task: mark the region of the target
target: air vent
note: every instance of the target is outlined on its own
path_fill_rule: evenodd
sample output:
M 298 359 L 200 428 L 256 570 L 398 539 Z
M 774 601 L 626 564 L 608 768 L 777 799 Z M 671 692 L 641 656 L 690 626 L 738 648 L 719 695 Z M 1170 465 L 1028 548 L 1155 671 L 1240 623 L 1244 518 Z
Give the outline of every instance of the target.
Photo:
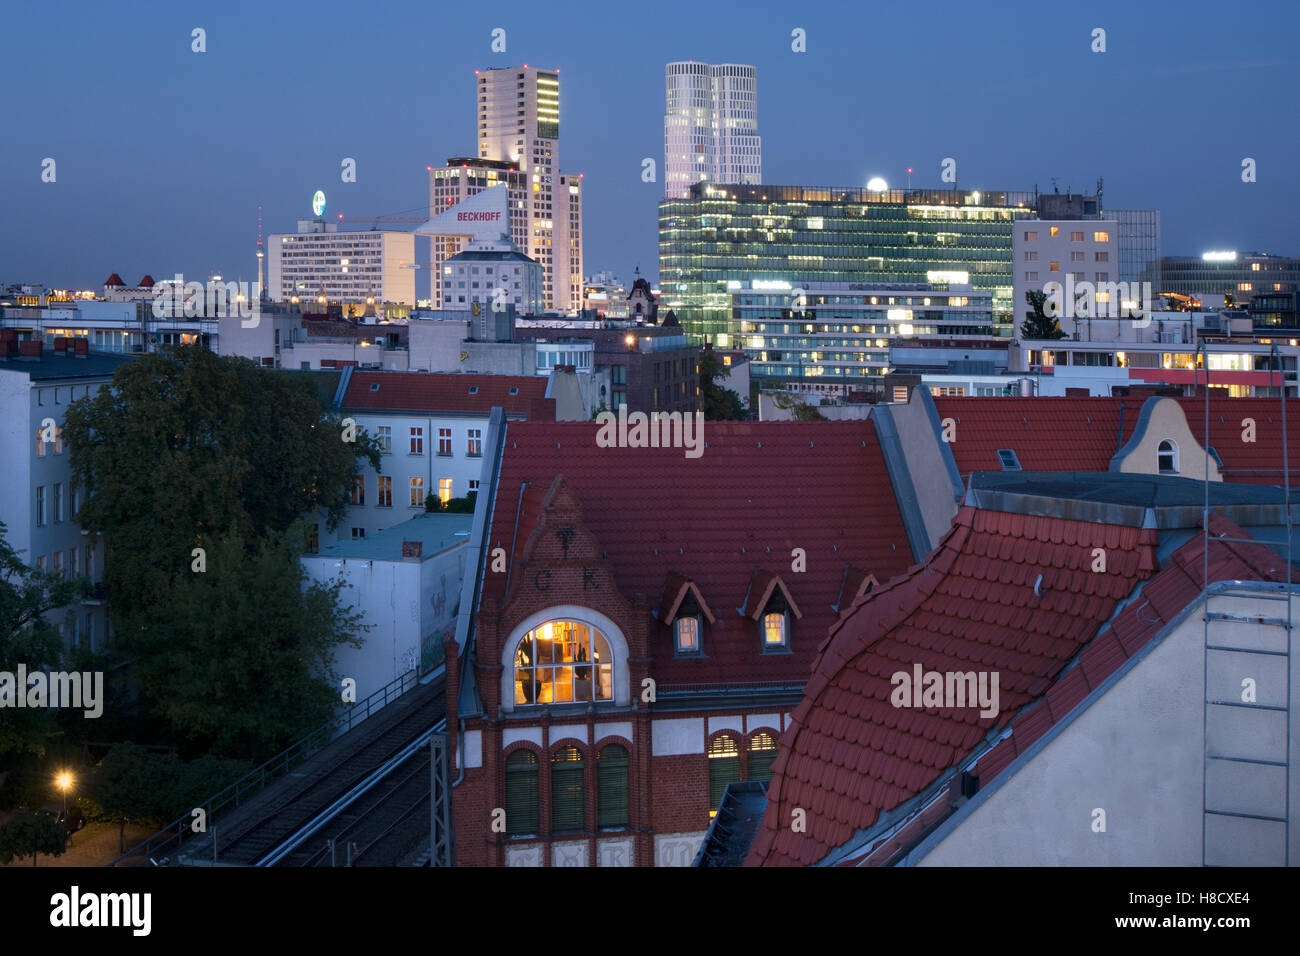
M 510 387 L 509 392 L 510 395 L 517 395 L 519 392 L 519 388 L 516 386 Z
M 998 449 L 997 454 L 1003 471 L 1020 471 L 1022 468 L 1015 451 L 1011 449 Z
M 375 382 L 370 385 L 370 392 L 377 392 L 380 388 L 380 383 Z
M 478 386 L 469 386 L 469 394 L 473 395 L 478 393 Z

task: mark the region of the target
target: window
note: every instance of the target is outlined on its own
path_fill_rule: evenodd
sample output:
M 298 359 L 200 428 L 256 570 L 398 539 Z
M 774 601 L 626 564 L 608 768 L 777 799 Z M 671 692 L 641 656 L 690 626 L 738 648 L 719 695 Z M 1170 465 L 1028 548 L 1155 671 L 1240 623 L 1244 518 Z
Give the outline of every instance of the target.
M 772 735 L 766 732 L 760 732 L 755 734 L 751 742 L 748 758 L 748 779 L 757 781 L 768 780 L 772 777 L 771 767 L 778 754 L 778 749 L 776 741 Z
M 1033 242 L 1037 241 L 1038 237 L 1037 231 L 1027 231 L 1024 233 L 1025 241 L 1029 242 Z
M 1058 226 L 1053 226 L 1049 227 L 1049 237 L 1056 237 L 1059 235 L 1060 229 Z
M 534 833 L 538 831 L 538 763 L 536 754 L 521 748 L 511 753 L 506 762 L 505 774 L 506 832 L 513 835 Z
M 392 477 L 379 475 L 377 479 L 377 488 L 378 498 L 377 505 L 381 507 L 392 507 Z
M 36 517 L 36 527 L 44 527 L 46 523 L 45 504 L 45 490 L 44 486 L 37 486 L 36 491 L 36 501 L 35 505 Z
M 94 579 L 94 546 L 88 543 L 85 547 L 85 574 L 93 583 Z
M 446 456 L 452 455 L 452 440 L 450 428 L 438 428 L 438 454 Z
M 410 507 L 422 507 L 424 504 L 424 479 L 421 477 L 412 477 L 409 479 Z
M 676 653 L 681 654 L 695 654 L 700 652 L 699 636 L 700 630 L 700 620 L 698 616 L 679 616 L 673 623 Z
M 1049 272 L 1059 272 L 1059 262 L 1055 261 L 1051 261 L 1049 264 Z
M 1003 471 L 1020 471 L 1022 468 L 1015 451 L 1011 449 L 998 449 L 997 454 Z
M 54 430 L 54 453 L 57 455 L 62 454 L 64 450 L 64 444 L 62 432 L 62 428 L 56 426 Z
M 623 827 L 629 824 L 629 813 L 628 754 L 625 748 L 614 743 L 601 749 L 597 758 L 597 827 Z
M 551 621 L 529 631 L 520 641 L 515 654 L 515 704 L 562 703 L 612 699 L 612 658 L 607 641 L 597 629 L 577 621 Z
M 727 784 L 740 781 L 740 752 L 736 738 L 725 734 L 716 738 L 710 743 L 708 751 L 709 783 L 709 804 L 711 817 L 715 816 Z
M 1084 261 L 1084 253 L 1080 251 L 1075 251 L 1070 253 L 1072 262 L 1080 262 Z
M 1093 238 L 1095 242 L 1109 242 L 1109 235 L 1107 231 L 1096 231 Z
M 319 524 L 313 524 L 311 534 L 308 541 L 308 547 L 307 549 L 309 553 L 318 553 L 319 549 Z
M 350 498 L 351 505 L 365 505 L 365 479 L 363 475 L 354 475 Z
M 63 570 L 63 552 L 57 550 L 53 552 L 53 574 L 61 574 Z
M 579 830 L 583 829 L 583 773 L 584 763 L 581 752 L 575 747 L 569 746 L 556 751 L 551 757 L 551 790 L 552 832 Z
M 468 455 L 477 457 L 482 455 L 482 436 L 481 429 L 468 429 Z
M 1026 261 L 1038 261 L 1038 251 L 1026 251 L 1024 255 Z
M 53 523 L 61 523 L 64 519 L 63 507 L 62 484 L 56 482 L 52 487 L 52 505 L 51 510 Z
M 468 483 L 468 492 L 471 494 L 475 494 L 479 491 L 480 482 L 479 480 L 471 479 Z
M 37 457 L 45 458 L 46 452 L 46 443 L 43 437 L 44 431 L 43 429 L 38 428 L 36 432 L 37 438 L 37 446 L 36 451 Z
M 378 436 L 380 451 L 385 454 L 391 453 L 391 426 L 378 426 Z
M 70 483 L 69 486 L 69 520 L 75 520 L 79 510 L 80 499 L 79 490 L 76 486 Z
M 75 548 L 70 548 L 67 553 L 67 561 L 69 572 L 74 576 L 79 573 L 78 565 L 79 561 L 79 551 Z
M 764 648 L 782 648 L 788 646 L 788 617 L 784 611 L 770 611 L 762 616 L 762 631 Z
M 423 427 L 410 427 L 409 431 L 410 435 L 410 454 L 423 454 Z
M 37 560 L 36 566 L 39 571 L 44 572 L 46 567 L 46 560 L 44 555 L 39 555 L 36 560 Z
M 1176 443 L 1171 440 L 1162 440 L 1158 446 L 1158 469 L 1161 474 L 1178 474 L 1178 451 Z
M 1080 242 L 1084 241 L 1084 231 L 1072 231 L 1070 235 L 1071 242 Z
M 1029 271 L 1025 273 L 1026 281 L 1038 281 L 1038 271 Z
M 1107 251 L 1100 251 L 1095 253 L 1095 262 L 1109 262 L 1109 255 Z
M 365 528 L 353 527 L 351 530 L 351 536 L 353 540 L 365 539 Z

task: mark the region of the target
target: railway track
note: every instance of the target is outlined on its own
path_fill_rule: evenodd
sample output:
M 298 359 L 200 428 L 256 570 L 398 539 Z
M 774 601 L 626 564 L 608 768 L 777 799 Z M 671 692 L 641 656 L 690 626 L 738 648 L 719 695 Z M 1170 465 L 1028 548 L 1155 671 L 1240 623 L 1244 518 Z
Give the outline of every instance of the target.
M 415 816 L 414 766 L 423 761 L 423 788 L 426 834 L 428 801 L 428 748 L 411 746 L 445 721 L 445 694 L 441 680 L 412 690 L 315 757 L 306 767 L 236 813 L 215 821 L 216 861 L 226 865 L 321 865 L 305 862 L 319 856 L 324 839 L 358 843 L 357 860 L 377 859 L 381 851 L 401 841 L 391 823 L 387 799 L 397 799 L 398 820 Z M 193 856 L 211 858 L 211 840 Z M 286 851 L 283 847 L 297 840 L 300 844 Z M 278 860 L 263 862 L 280 853 Z M 327 854 L 323 865 L 331 865 Z

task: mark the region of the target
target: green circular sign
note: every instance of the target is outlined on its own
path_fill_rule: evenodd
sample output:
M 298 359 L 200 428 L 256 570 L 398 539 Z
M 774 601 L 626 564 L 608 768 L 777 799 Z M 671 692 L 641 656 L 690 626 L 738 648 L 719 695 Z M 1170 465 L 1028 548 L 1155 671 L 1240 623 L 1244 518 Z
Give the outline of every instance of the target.
M 312 208 L 314 215 L 319 217 L 322 213 L 326 203 L 325 193 L 321 190 L 317 190 L 312 199 Z

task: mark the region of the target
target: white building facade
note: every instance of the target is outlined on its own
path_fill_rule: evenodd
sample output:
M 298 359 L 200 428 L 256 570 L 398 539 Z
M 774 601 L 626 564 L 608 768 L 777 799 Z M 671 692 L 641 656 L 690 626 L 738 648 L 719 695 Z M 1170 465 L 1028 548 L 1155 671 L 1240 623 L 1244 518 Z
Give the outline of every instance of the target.
M 324 298 L 325 302 L 363 305 L 389 303 L 416 306 L 415 237 L 411 232 L 387 231 L 339 232 L 336 224 L 313 220 L 300 220 L 296 235 L 270 235 L 267 245 L 268 294 L 274 301 L 312 303 Z
M 757 123 L 757 80 L 755 67 L 736 64 L 712 64 L 692 62 L 670 62 L 666 67 L 666 104 L 664 124 L 665 159 L 664 166 L 665 195 L 669 198 L 687 198 L 691 184 L 704 181 L 721 183 L 758 184 L 762 182 L 761 138 Z

